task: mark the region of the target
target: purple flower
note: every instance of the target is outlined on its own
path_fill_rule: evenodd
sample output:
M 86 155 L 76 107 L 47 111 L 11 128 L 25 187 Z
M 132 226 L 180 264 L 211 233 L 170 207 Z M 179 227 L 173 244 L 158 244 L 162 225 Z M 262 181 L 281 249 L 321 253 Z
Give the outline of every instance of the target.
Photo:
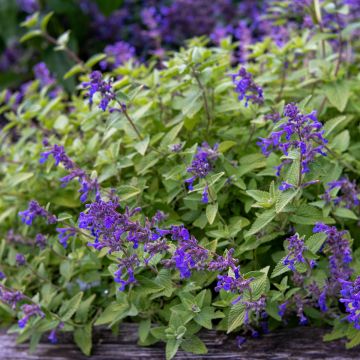
M 222 289 L 226 291 L 229 291 L 233 293 L 237 293 L 242 294 L 245 290 L 250 290 L 250 283 L 251 283 L 253 279 L 252 278 L 246 279 L 244 278 L 240 272 L 240 268 L 238 267 L 234 269 L 234 273 L 235 277 L 233 277 L 226 275 L 218 275 L 218 280 L 217 284 L 215 288 L 215 291 L 219 291 Z M 243 295 L 241 295 L 233 301 L 232 304 L 236 304 L 237 303 L 241 300 L 242 296 Z
M 0 285 L 0 300 L 9 306 L 13 309 L 15 309 L 17 305 L 20 301 L 24 299 L 24 294 L 23 294 L 19 291 L 9 289 L 5 288 L 1 283 Z
M 0 272 L 0 280 L 2 280 L 6 278 L 6 276 L 1 270 Z
M 179 144 L 174 144 L 170 146 L 170 149 L 171 151 L 176 153 L 181 151 L 183 146 L 181 143 L 177 143 Z
M 305 258 L 303 257 L 303 253 L 306 249 L 304 242 L 304 240 L 297 235 L 299 234 L 295 234 L 287 239 L 288 243 L 288 254 L 285 258 L 283 262 L 283 264 L 289 267 L 289 269 L 295 272 L 296 271 L 295 264 L 300 262 L 305 263 Z
M 285 301 L 285 302 L 279 305 L 278 310 L 278 315 L 282 318 L 283 318 L 287 309 L 288 303 L 288 301 Z
M 208 270 L 211 271 L 222 271 L 226 270 L 230 268 L 231 269 L 235 272 L 237 270 L 237 266 L 238 260 L 233 258 L 233 255 L 235 250 L 232 248 L 227 251 L 227 252 L 225 256 L 221 256 L 217 254 L 216 254 L 214 259 L 209 262 L 208 266 Z
M 27 324 L 29 320 L 32 316 L 38 316 L 43 317 L 45 316 L 43 312 L 41 311 L 40 307 L 36 304 L 25 304 L 21 306 L 21 309 L 24 315 L 18 322 L 18 324 L 20 328 L 24 328 Z
M 49 70 L 44 62 L 41 62 L 36 65 L 35 65 L 33 69 L 36 79 L 39 80 L 41 87 L 49 86 L 54 84 L 55 80 L 51 75 Z
M 243 336 L 237 336 L 236 339 L 236 343 L 239 349 L 240 348 L 241 348 L 244 343 L 245 343 L 247 339 Z
M 340 302 L 344 303 L 346 310 L 349 314 L 346 318 L 349 322 L 353 323 L 354 327 L 358 330 L 360 330 L 360 277 L 357 277 L 355 281 L 353 282 L 348 281 L 344 280 L 340 280 L 341 284 L 341 295 Z
M 241 101 L 245 99 L 245 106 L 247 107 L 249 101 L 254 104 L 263 104 L 264 100 L 262 88 L 253 81 L 252 76 L 246 69 L 242 67 L 237 74 L 232 74 L 232 80 L 235 86 L 235 92 L 239 93 L 238 99 Z
M 140 264 L 137 254 L 132 254 L 134 255 L 131 255 L 127 258 L 122 259 L 118 259 L 119 262 L 118 269 L 114 274 L 115 278 L 115 282 L 119 283 L 120 285 L 119 291 L 124 291 L 126 286 L 137 282 L 136 281 L 134 274 L 135 268 Z
M 129 44 L 123 41 L 119 41 L 112 45 L 107 45 L 104 50 L 104 52 L 107 56 L 106 60 L 100 61 L 100 67 L 104 70 L 107 68 L 117 68 L 131 59 L 135 57 L 135 48 Z
M 286 156 L 288 156 L 290 150 L 298 150 L 300 154 L 300 159 L 301 173 L 303 174 L 309 172 L 309 164 L 314 161 L 316 155 L 318 154 L 326 156 L 325 147 L 327 141 L 323 136 L 324 132 L 322 124 L 317 120 L 315 111 L 306 115 L 302 115 L 296 105 L 291 103 L 285 106 L 284 115 L 288 120 L 280 125 L 278 127 L 279 131 L 273 131 L 268 138 L 260 138 L 259 145 L 264 155 L 268 156 L 273 152 L 279 150 Z M 277 176 L 279 176 L 282 168 L 285 164 L 289 163 L 290 159 L 285 159 L 277 169 Z
M 55 144 L 51 150 L 41 153 L 41 156 L 39 161 L 41 164 L 45 163 L 48 159 L 49 156 L 52 155 L 55 161 L 55 165 L 57 166 L 61 163 L 65 168 L 65 169 L 70 170 L 75 168 L 75 164 L 68 156 L 65 152 L 64 147 L 59 145 Z
M 244 301 L 240 302 L 245 306 L 245 313 L 244 324 L 249 324 L 250 322 L 250 316 L 251 312 L 254 312 L 256 317 L 260 317 L 258 316 L 263 313 L 266 305 L 266 301 L 264 296 L 261 296 L 258 300 L 250 301 Z
M 89 102 L 91 106 L 93 103 L 93 97 L 97 92 L 100 93 L 101 99 L 99 106 L 105 112 L 107 108 L 110 101 L 114 100 L 116 96 L 112 87 L 111 80 L 107 81 L 103 80 L 102 75 L 100 71 L 95 71 L 90 74 L 90 82 L 85 82 L 81 85 L 85 88 L 84 89 L 88 90 L 87 96 L 89 97 Z
M 279 187 L 280 192 L 281 191 L 285 191 L 287 190 L 296 187 L 292 184 L 290 184 L 284 181 L 283 181 Z
M 326 302 L 326 288 L 324 288 L 324 289 L 321 293 L 318 299 L 318 303 L 319 307 L 322 312 L 327 312 L 328 310 Z
M 17 0 L 17 3 L 21 10 L 29 14 L 31 14 L 39 10 L 39 4 L 37 0 Z
M 49 224 L 53 224 L 57 222 L 55 215 L 50 214 L 50 213 L 40 206 L 38 202 L 34 200 L 29 201 L 29 206 L 27 210 L 18 213 L 21 218 L 22 222 L 29 226 L 32 225 L 33 220 L 37 217 L 42 217 L 46 218 Z
M 35 239 L 35 243 L 40 249 L 44 249 L 46 247 L 47 241 L 46 237 L 42 234 L 40 233 L 36 235 Z
M 95 192 L 97 198 L 101 197 L 100 196 L 99 187 L 97 179 L 92 179 L 86 174 L 84 170 L 80 169 L 70 158 L 65 152 L 64 147 L 55 144 L 52 149 L 48 151 L 41 154 L 40 163 L 44 163 L 48 158 L 51 154 L 55 160 L 55 165 L 57 166 L 61 163 L 65 168 L 66 170 L 70 170 L 70 173 L 66 176 L 60 179 L 62 183 L 62 187 L 66 186 L 70 181 L 77 178 L 80 185 L 79 194 L 80 192 L 80 202 L 86 202 L 90 192 Z
M 338 231 L 335 226 L 329 226 L 322 223 L 316 223 L 316 224 L 313 230 L 314 233 L 323 232 L 327 235 L 326 241 L 324 245 L 327 249 L 323 249 L 330 253 L 329 258 L 330 271 L 331 277 L 329 283 L 330 291 L 335 292 L 338 287 L 341 280 L 348 280 L 352 272 L 351 267 L 350 269 L 349 264 L 352 260 L 352 253 L 350 247 L 349 241 L 344 237 L 346 235 L 346 231 Z
M 359 192 L 355 180 L 351 182 L 348 178 L 343 178 L 343 179 L 332 181 L 328 183 L 328 188 L 325 193 L 322 197 L 327 203 L 333 202 L 337 206 L 343 206 L 349 209 L 359 206 L 360 202 L 358 197 L 360 193 Z M 335 189 L 339 189 L 339 194 L 335 197 L 333 199 L 330 192 Z
M 69 238 L 72 237 L 76 236 L 77 232 L 77 229 L 75 228 L 56 228 L 56 232 L 57 231 L 59 235 L 58 234 L 59 241 L 64 248 L 67 248 Z
M 215 160 L 218 158 L 219 154 L 217 151 L 218 147 L 218 143 L 212 148 L 205 142 L 198 148 L 190 167 L 186 168 L 188 173 L 192 174 L 192 177 L 185 180 L 189 187 L 189 191 L 193 189 L 193 184 L 196 179 L 200 179 L 204 178 L 212 171 L 214 164 Z
M 26 264 L 26 260 L 24 255 L 20 253 L 18 253 L 15 258 L 17 265 L 22 266 Z
M 209 202 L 208 195 L 209 195 L 208 193 L 209 189 L 208 191 L 208 186 L 206 185 L 203 191 L 202 196 L 202 201 L 205 205 L 206 204 Z

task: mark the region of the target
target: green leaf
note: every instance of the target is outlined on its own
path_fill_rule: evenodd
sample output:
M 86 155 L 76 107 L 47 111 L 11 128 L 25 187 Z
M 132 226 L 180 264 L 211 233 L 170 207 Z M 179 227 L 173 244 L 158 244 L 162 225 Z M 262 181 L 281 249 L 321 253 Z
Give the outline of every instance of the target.
M 80 64 L 76 64 L 70 68 L 64 75 L 63 78 L 66 79 L 67 79 L 79 73 L 85 72 L 84 71 L 84 69 L 82 65 Z
M 305 242 L 306 248 L 314 254 L 316 254 L 319 250 L 323 244 L 326 240 L 327 236 L 325 233 L 319 232 L 321 233 L 316 233 L 308 238 Z
M 28 32 L 20 38 L 20 42 L 22 43 L 27 41 L 35 37 L 42 36 L 42 34 L 40 30 L 33 30 Z
M 119 196 L 121 201 L 124 201 L 136 196 L 141 193 L 141 190 L 133 186 L 129 185 L 123 185 L 119 187 L 118 186 L 117 192 Z
M 146 136 L 142 141 L 138 142 L 134 145 L 134 147 L 141 155 L 145 155 L 146 151 L 150 141 L 150 137 L 148 136 Z
M 100 53 L 102 54 L 96 54 L 92 56 L 86 61 L 85 65 L 86 66 L 84 67 L 91 68 L 95 65 L 102 60 L 106 58 L 106 54 Z
M 170 360 L 175 356 L 182 341 L 181 339 L 177 340 L 178 339 L 169 339 L 166 343 L 166 360 Z
M 218 209 L 218 203 L 214 203 L 216 204 L 208 204 L 206 208 L 206 216 L 210 225 L 213 224 L 214 221 L 216 217 Z
M 271 209 L 264 212 L 258 217 L 256 219 L 249 231 L 247 232 L 245 236 L 248 237 L 257 233 L 266 226 L 275 218 L 276 214 L 275 209 Z
M 64 322 L 69 320 L 75 313 L 78 309 L 83 296 L 83 292 L 81 292 L 77 294 L 72 298 L 65 303 L 61 308 L 59 314 L 61 318 Z
M 245 307 L 242 303 L 238 303 L 234 305 L 233 305 L 230 310 L 228 320 L 228 328 L 227 333 L 229 333 L 242 325 L 244 321 L 245 317 Z
M 246 193 L 255 200 L 262 203 L 271 202 L 271 197 L 270 193 L 264 191 L 256 190 L 247 190 Z
M 237 145 L 237 142 L 229 140 L 227 140 L 220 143 L 218 148 L 219 152 L 224 153 L 231 148 Z
M 286 257 L 283 257 L 277 264 L 274 269 L 271 275 L 271 278 L 277 277 L 278 276 L 289 271 L 290 270 L 288 266 L 284 265 L 283 261 L 284 261 Z
M 139 324 L 138 332 L 139 336 L 139 340 L 144 343 L 146 339 L 150 333 L 151 325 L 151 320 L 149 319 L 148 319 L 141 321 Z
M 108 324 L 113 322 L 115 318 L 124 313 L 128 310 L 129 306 L 128 303 L 113 303 L 108 306 L 105 309 L 101 314 L 94 324 L 95 326 L 100 325 Z
M 165 147 L 173 143 L 183 126 L 183 122 L 181 122 L 175 126 L 169 131 L 166 134 L 163 138 L 160 144 L 161 147 Z
M 197 336 L 193 335 L 189 338 L 187 338 L 182 341 L 181 346 L 182 350 L 195 354 L 206 354 L 208 351 L 206 346 L 202 340 Z
M 281 213 L 284 209 L 298 193 L 298 190 L 294 190 L 290 189 L 289 190 L 283 191 L 279 191 L 277 194 L 275 206 L 276 213 Z
M 352 337 L 350 342 L 346 343 L 346 349 L 350 349 L 356 346 L 360 345 L 360 331 L 356 331 L 354 336 Z
M 334 215 L 338 217 L 343 218 L 349 219 L 358 220 L 358 216 L 351 210 L 346 208 L 336 208 L 334 212 Z
M 332 149 L 337 150 L 335 151 L 343 152 L 347 150 L 350 144 L 350 134 L 348 130 L 344 130 L 339 134 L 332 140 L 330 145 Z
M 92 324 L 88 324 L 83 327 L 76 327 L 74 331 L 74 340 L 84 354 L 88 356 L 90 355 L 92 346 Z
M 333 105 L 338 111 L 343 112 L 344 111 L 348 102 L 350 95 L 349 83 L 343 80 L 339 80 L 328 84 L 324 87 L 325 95 L 332 106 Z
M 27 180 L 33 177 L 34 173 L 29 172 L 25 172 L 23 173 L 19 173 L 14 175 L 11 179 L 11 187 L 14 187 Z
M 40 27 L 42 31 L 42 32 L 46 33 L 47 31 L 47 26 L 51 18 L 54 14 L 54 12 L 49 12 L 49 13 L 45 15 L 41 21 Z

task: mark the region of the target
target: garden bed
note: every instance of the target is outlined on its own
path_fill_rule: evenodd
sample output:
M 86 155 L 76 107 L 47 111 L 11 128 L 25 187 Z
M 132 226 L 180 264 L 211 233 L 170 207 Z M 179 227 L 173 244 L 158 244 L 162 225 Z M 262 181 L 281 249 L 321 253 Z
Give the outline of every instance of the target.
M 208 348 L 208 354 L 202 355 L 191 354 L 179 351 L 174 359 L 279 359 L 358 359 L 359 355 L 356 349 L 346 350 L 343 340 L 328 342 L 322 342 L 322 337 L 327 331 L 323 329 L 308 327 L 300 327 L 298 328 L 277 330 L 261 337 L 260 339 L 250 339 L 239 349 L 236 343 L 235 337 L 212 331 L 203 331 L 200 336 Z M 140 359 L 161 359 L 165 358 L 164 346 L 159 344 L 154 346 L 145 348 L 137 345 L 138 336 L 137 325 L 131 324 L 123 324 L 117 337 L 108 330 L 102 328 L 94 330 L 94 345 L 91 359 L 98 360 L 123 359 L 131 360 Z M 0 332 L 1 360 L 12 360 L 21 359 L 25 360 L 46 359 L 58 360 L 70 358 L 79 360 L 88 359 L 71 341 L 71 336 L 63 336 L 59 338 L 59 343 L 54 345 L 45 340 L 39 344 L 35 352 L 31 354 L 28 351 L 28 344 L 16 344 L 16 336 Z

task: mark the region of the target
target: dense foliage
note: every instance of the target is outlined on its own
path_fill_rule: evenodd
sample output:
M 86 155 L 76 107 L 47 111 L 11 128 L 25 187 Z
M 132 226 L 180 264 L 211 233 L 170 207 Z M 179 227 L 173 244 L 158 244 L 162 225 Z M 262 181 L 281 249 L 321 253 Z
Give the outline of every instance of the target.
M 207 348 L 196 334 L 203 328 L 237 333 L 240 346 L 249 334 L 255 337 L 284 325 L 333 325 L 333 330 L 325 340 L 348 337 L 348 347 L 360 344 L 359 240 L 359 191 L 356 181 L 360 173 L 359 130 L 359 43 L 356 37 L 360 25 L 356 20 L 360 9 L 356 1 L 294 1 L 291 6 L 270 1 L 268 15 L 273 14 L 271 29 L 279 34 L 285 19 L 288 25 L 282 41 L 266 32 L 246 44 L 225 33 L 214 47 L 206 37 L 189 40 L 187 46 L 164 57 L 148 58 L 146 63 L 134 58 L 135 50 L 124 50 L 128 57 L 118 62 L 110 54 L 94 54 L 85 62 L 75 52 L 67 32 L 56 38 L 51 35 L 52 14 L 35 13 L 25 19 L 23 41 L 48 42 L 71 63 L 64 77 L 75 83 L 72 91 L 56 79 L 43 61 L 34 67 L 35 78 L 16 89 L 4 89 L 0 95 L 2 128 L 0 135 L 0 314 L 1 324 L 19 334 L 19 341 L 29 340 L 33 350 L 44 333 L 55 343 L 59 332 L 73 332 L 75 341 L 85 354 L 90 354 L 92 327 L 106 324 L 115 331 L 122 321 L 139 322 L 139 345 L 150 345 L 160 341 L 166 342 L 166 357 L 171 359 L 179 349 L 200 354 Z M 301 21 L 303 12 L 307 14 L 307 28 Z M 247 59 L 239 58 L 239 50 Z

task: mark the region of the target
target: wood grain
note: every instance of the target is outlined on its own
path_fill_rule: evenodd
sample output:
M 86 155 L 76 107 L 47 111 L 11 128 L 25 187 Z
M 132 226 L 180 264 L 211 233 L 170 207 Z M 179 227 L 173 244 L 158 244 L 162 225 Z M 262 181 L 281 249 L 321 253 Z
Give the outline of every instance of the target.
M 200 356 L 181 352 L 177 354 L 176 359 L 218 359 L 257 360 L 272 359 L 276 360 L 289 359 L 305 360 L 310 359 L 360 359 L 359 349 L 345 350 L 344 341 L 337 341 L 324 343 L 321 339 L 327 330 L 307 327 L 298 327 L 300 328 L 277 330 L 258 339 L 250 339 L 243 345 L 241 349 L 237 348 L 234 336 L 227 336 L 223 333 L 218 333 L 214 331 L 203 331 L 200 336 L 207 346 L 209 350 L 208 354 Z M 117 337 L 106 329 L 94 329 L 94 345 L 91 360 L 105 360 L 124 359 L 129 360 L 152 359 L 164 359 L 164 345 L 160 344 L 146 348 L 137 346 L 137 324 L 123 324 Z M 47 342 L 46 338 L 39 345 L 35 353 L 29 354 L 27 344 L 16 345 L 16 337 L 1 331 L 0 336 L 0 360 L 42 360 L 46 359 L 57 360 L 71 359 L 76 360 L 90 359 L 83 355 L 71 341 L 71 336 L 65 334 L 60 337 L 58 344 L 54 345 Z

